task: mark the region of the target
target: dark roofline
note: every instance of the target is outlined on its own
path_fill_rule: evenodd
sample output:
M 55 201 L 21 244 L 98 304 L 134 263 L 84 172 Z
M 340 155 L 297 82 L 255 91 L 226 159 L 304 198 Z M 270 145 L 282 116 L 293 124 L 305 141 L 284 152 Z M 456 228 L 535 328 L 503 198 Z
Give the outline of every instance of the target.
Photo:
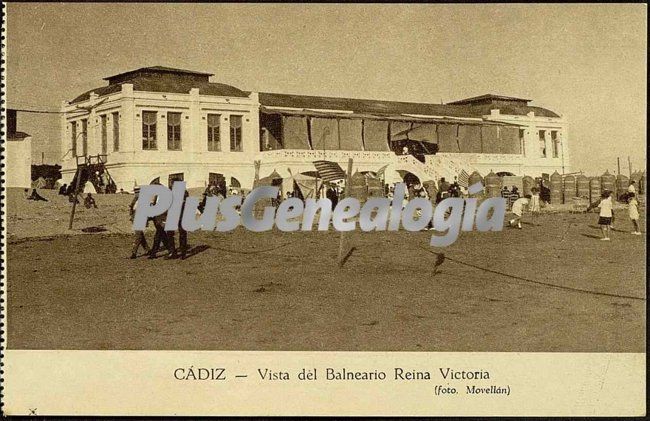
M 147 92 L 174 93 L 179 93 L 188 94 L 191 88 L 198 88 L 200 95 L 208 95 L 226 97 L 244 98 L 249 97 L 250 92 L 243 91 L 236 87 L 227 84 L 203 81 L 186 81 L 176 84 L 167 84 L 160 81 L 153 81 L 149 78 L 145 77 L 134 77 L 123 82 L 111 84 L 86 91 L 69 102 L 71 104 L 85 101 L 89 99 L 90 93 L 94 92 L 100 98 L 121 91 L 123 84 L 132 84 L 134 91 Z
M 514 101 L 519 102 L 525 102 L 527 103 L 533 100 L 527 99 L 507 96 L 492 94 L 486 94 L 477 96 L 446 103 L 449 105 L 465 105 L 481 101 L 490 99 L 491 100 Z
M 261 105 L 302 109 L 325 109 L 342 110 L 365 113 L 378 114 L 403 114 L 437 116 L 481 118 L 490 114 L 486 104 L 460 104 L 454 103 L 443 104 L 394 101 L 333 97 L 311 96 L 306 95 L 259 92 L 259 101 Z M 503 115 L 524 115 L 533 110 L 537 116 L 559 118 L 559 115 L 550 110 L 521 103 L 516 105 L 494 105 L 495 108 L 503 109 Z
M 327 109 L 327 107 L 323 107 L 316 104 L 320 101 L 340 101 L 352 104 L 373 104 L 389 106 L 438 107 L 441 111 L 447 104 L 423 103 L 400 101 L 342 97 L 331 97 L 295 94 L 263 92 L 259 92 L 259 101 L 261 105 L 286 107 L 291 108 L 314 108 Z M 316 103 L 313 107 L 302 107 L 287 105 L 278 105 L 265 103 L 266 98 L 272 102 L 274 101 L 271 98 L 279 100 L 282 102 L 286 101 L 291 102 L 295 99 L 305 101 L 312 101 Z M 349 111 L 356 111 L 350 108 L 331 108 L 334 109 Z M 463 110 L 467 107 L 454 107 L 459 111 Z M 416 112 L 405 112 L 405 114 L 419 114 Z
M 259 92 L 259 101 L 261 105 L 306 109 L 310 108 L 352 111 L 358 113 L 393 115 L 398 114 L 480 118 L 491 113 L 487 107 L 501 108 L 504 115 L 525 115 L 531 111 L 542 117 L 561 117 L 550 110 L 527 105 L 530 100 L 500 95 L 488 94 L 444 104 L 395 101 L 368 99 L 314 96 L 294 94 Z M 103 79 L 109 81 L 109 85 L 88 91 L 78 96 L 70 102 L 72 104 L 87 100 L 92 91 L 100 97 L 120 91 L 123 83 L 133 84 L 134 91 L 188 93 L 191 88 L 199 88 L 200 95 L 209 95 L 229 97 L 248 97 L 251 93 L 232 86 L 208 81 L 211 74 L 158 66 L 141 68 Z M 159 77 L 150 73 L 177 75 L 180 77 Z M 490 104 L 490 100 L 503 101 L 496 104 Z
M 123 77 L 140 72 L 165 73 L 178 74 L 194 75 L 201 76 L 213 76 L 214 74 L 210 73 L 200 72 L 182 69 L 173 68 L 161 66 L 153 66 L 151 67 L 145 67 L 125 72 L 107 77 L 102 79 L 105 80 L 110 81 L 114 79 Z
M 363 98 L 338 97 L 328 96 L 323 96 L 309 95 L 290 93 L 266 92 L 258 92 L 259 96 L 274 96 L 277 98 L 299 98 L 305 100 L 317 101 L 322 100 L 335 100 L 359 102 L 370 102 L 390 104 L 424 105 L 422 103 L 409 102 L 386 100 L 382 100 Z

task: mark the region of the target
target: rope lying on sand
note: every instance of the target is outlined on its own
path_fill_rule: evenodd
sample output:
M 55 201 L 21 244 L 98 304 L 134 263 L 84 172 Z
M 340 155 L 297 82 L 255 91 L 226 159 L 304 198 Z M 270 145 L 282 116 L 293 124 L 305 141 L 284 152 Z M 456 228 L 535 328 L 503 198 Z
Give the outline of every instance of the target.
M 294 240 L 278 246 L 266 249 L 260 250 L 242 251 L 215 247 L 211 247 L 211 249 L 217 250 L 230 253 L 243 254 L 257 254 L 276 250 L 288 246 L 297 242 L 299 240 Z
M 614 298 L 628 299 L 646 301 L 646 297 L 641 297 L 608 293 L 565 286 L 534 280 L 506 273 L 489 269 L 461 261 L 450 257 L 443 253 L 438 253 L 422 246 L 418 246 L 422 249 L 432 254 L 438 256 L 438 261 L 442 260 L 441 256 L 444 256 L 444 260 L 448 260 L 458 264 L 474 268 L 482 271 L 495 274 L 540 286 L 594 295 L 611 297 Z

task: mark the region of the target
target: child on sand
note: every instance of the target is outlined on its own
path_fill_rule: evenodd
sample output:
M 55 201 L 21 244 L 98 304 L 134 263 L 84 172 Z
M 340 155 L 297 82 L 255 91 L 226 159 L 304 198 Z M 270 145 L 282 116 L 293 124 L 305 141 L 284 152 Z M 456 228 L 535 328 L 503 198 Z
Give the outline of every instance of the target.
M 512 226 L 516 223 L 518 229 L 522 229 L 521 220 L 523 213 L 524 207 L 529 205 L 531 199 L 531 195 L 525 195 L 525 196 L 516 200 L 512 205 L 512 212 L 516 217 L 509 221 L 509 225 Z
M 634 226 L 634 231 L 630 234 L 637 235 L 641 235 L 639 224 L 639 220 L 638 203 L 635 193 L 629 192 L 628 195 L 628 204 L 629 216 Z
M 97 208 L 97 205 L 94 198 L 92 197 L 91 193 L 87 193 L 87 195 L 84 200 L 84 206 L 88 209 L 90 209 L 92 207 Z
M 540 212 L 540 192 L 539 188 L 535 187 L 534 186 L 531 190 L 531 197 L 529 207 L 531 213 L 536 214 Z
M 598 224 L 600 225 L 603 236 L 600 240 L 606 241 L 610 241 L 610 232 L 611 228 L 613 211 L 612 210 L 613 205 L 610 191 L 606 190 L 602 193 L 600 202 L 598 206 L 600 209 Z

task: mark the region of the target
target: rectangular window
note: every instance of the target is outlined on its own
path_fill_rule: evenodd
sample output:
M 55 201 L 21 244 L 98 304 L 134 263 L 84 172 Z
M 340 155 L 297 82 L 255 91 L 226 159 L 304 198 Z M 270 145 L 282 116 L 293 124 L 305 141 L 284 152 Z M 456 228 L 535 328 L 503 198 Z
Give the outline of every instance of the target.
M 99 118 L 101 118 L 101 150 L 103 155 L 107 155 L 107 115 L 103 115 Z
M 272 114 L 260 113 L 260 122 L 259 124 L 261 128 L 260 145 L 260 151 L 283 149 L 283 145 L 282 134 L 283 130 L 282 125 L 282 116 L 277 114 Z
M 73 156 L 77 157 L 77 124 L 75 121 L 71 122 L 71 148 Z
M 230 116 L 230 150 L 234 152 L 242 152 L 242 116 Z
M 88 135 L 87 131 L 88 127 L 88 120 L 83 118 L 82 123 L 82 154 L 83 156 L 87 156 L 88 152 Z
M 143 150 L 153 150 L 157 149 L 157 137 L 156 132 L 157 124 L 156 126 L 157 113 L 150 111 L 142 111 L 142 129 L 143 135 L 142 139 L 143 143 Z
M 168 184 L 169 188 L 172 188 L 175 181 L 184 181 L 184 173 L 173 173 L 168 175 Z
M 119 151 L 120 129 L 119 113 L 118 112 L 114 112 L 113 114 L 112 112 L 113 135 L 113 148 L 114 152 Z
M 520 150 L 522 155 L 525 157 L 526 156 L 525 149 L 525 130 L 523 129 L 519 129 L 519 130 Z
M 557 131 L 551 131 L 551 135 L 552 147 L 553 158 L 558 158 L 559 156 L 559 139 L 557 135 Z
M 546 146 L 545 131 L 540 129 L 539 134 L 539 140 L 540 156 L 544 158 L 547 156 L 546 150 Z
M 207 131 L 208 151 L 221 151 L 220 136 L 220 115 L 216 114 L 208 114 L 207 119 Z
M 181 113 L 173 112 L 167 112 L 167 150 L 181 150 Z
M 225 177 L 220 173 L 214 173 L 210 172 L 209 175 L 209 185 L 217 186 L 221 186 L 222 182 L 225 187 Z

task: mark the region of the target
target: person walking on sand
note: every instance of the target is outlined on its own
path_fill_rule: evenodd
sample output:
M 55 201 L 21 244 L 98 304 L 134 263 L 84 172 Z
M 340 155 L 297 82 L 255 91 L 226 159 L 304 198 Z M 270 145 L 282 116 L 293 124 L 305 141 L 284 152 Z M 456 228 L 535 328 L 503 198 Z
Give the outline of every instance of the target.
M 172 249 L 169 242 L 168 233 L 164 229 L 165 224 L 166 220 L 167 212 L 163 212 L 165 213 L 152 217 L 151 219 L 154 225 L 155 231 L 154 237 L 148 258 L 151 259 L 155 259 L 162 245 L 166 248 L 170 255 L 172 255 Z
M 167 233 L 164 228 L 167 216 L 167 210 L 161 214 L 153 217 L 151 219 L 154 225 L 155 231 L 153 242 L 149 254 L 148 259 L 155 259 L 161 246 L 165 246 L 170 256 L 172 251 Z M 158 178 L 151 183 L 152 184 L 160 185 Z M 157 195 L 153 201 L 152 199 L 152 205 L 156 204 L 158 200 Z
M 516 223 L 518 229 L 522 229 L 521 219 L 523 214 L 524 208 L 529 206 L 530 201 L 531 197 L 530 195 L 526 195 L 518 199 L 512 204 L 512 209 L 511 211 L 516 217 L 509 221 L 509 225 L 512 226 Z
M 638 203 L 635 193 L 628 193 L 628 207 L 629 215 L 634 227 L 634 231 L 630 234 L 637 235 L 641 235 L 639 224 L 639 220 Z
M 182 226 L 183 215 L 186 201 L 189 196 L 189 192 L 185 191 L 181 208 L 181 212 L 179 218 L 178 232 L 179 242 L 179 249 L 176 248 L 175 241 L 175 231 L 166 231 L 168 246 L 169 254 L 164 258 L 169 259 L 175 259 L 180 257 L 181 260 L 185 260 L 187 256 L 188 247 L 187 238 L 187 232 Z M 177 253 L 180 249 L 180 255 Z
M 601 194 L 601 199 L 598 205 L 596 206 L 600 208 L 599 218 L 598 221 L 598 225 L 600 225 L 603 236 L 600 240 L 606 241 L 610 241 L 610 234 L 612 221 L 613 209 L 612 211 L 613 205 L 610 191 L 606 190 Z
M 130 259 L 135 259 L 137 256 L 137 252 L 140 246 L 144 249 L 145 255 L 148 255 L 150 252 L 145 236 L 144 231 L 140 230 L 135 230 L 134 234 L 132 250 L 130 257 Z M 129 207 L 130 221 L 133 222 L 137 206 L 137 202 L 139 197 L 139 192 L 140 190 L 137 186 L 134 190 L 134 197 Z
M 628 191 L 627 189 L 628 196 L 631 194 L 635 195 L 636 193 L 635 182 L 636 181 L 632 180 L 629 182 Z
M 531 197 L 529 205 L 529 209 L 533 220 L 533 225 L 537 226 L 537 218 L 541 211 L 541 206 L 540 189 L 537 187 L 531 187 Z
M 534 186 L 531 190 L 531 198 L 529 206 L 530 212 L 535 215 L 539 213 L 540 211 L 540 192 L 539 188 L 535 187 Z

